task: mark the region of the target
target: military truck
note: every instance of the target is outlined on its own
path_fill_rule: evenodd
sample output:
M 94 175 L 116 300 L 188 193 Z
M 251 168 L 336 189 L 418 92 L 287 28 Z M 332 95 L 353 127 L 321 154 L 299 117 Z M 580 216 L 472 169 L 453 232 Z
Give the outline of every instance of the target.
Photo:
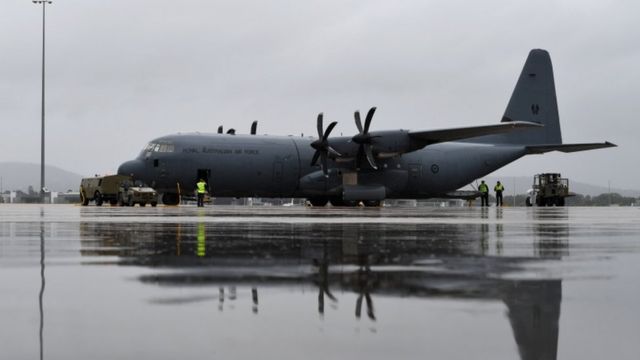
M 569 180 L 566 178 L 562 178 L 560 173 L 543 173 L 534 175 L 533 187 L 528 191 L 528 195 L 526 199 L 526 205 L 531 206 L 535 205 L 540 206 L 564 206 L 566 197 L 575 195 L 569 192 Z
M 135 206 L 135 204 L 139 204 L 139 206 L 143 207 L 149 204 L 153 207 L 157 206 L 157 202 L 158 194 L 154 189 L 143 185 L 144 184 L 131 184 L 130 180 L 125 180 L 119 190 L 118 197 L 118 203 L 122 206 Z
M 94 201 L 96 206 L 101 206 L 105 201 L 115 206 L 118 202 L 118 196 L 122 183 L 126 180 L 130 180 L 129 176 L 119 175 L 109 175 L 105 176 L 97 176 L 89 178 L 84 178 L 81 180 L 80 193 L 81 204 L 84 206 L 88 205 L 90 201 Z

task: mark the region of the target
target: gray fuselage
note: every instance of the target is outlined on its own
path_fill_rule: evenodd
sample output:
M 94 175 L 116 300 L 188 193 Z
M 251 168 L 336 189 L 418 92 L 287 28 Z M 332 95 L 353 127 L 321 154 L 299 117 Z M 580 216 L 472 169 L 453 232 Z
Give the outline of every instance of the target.
M 199 177 L 206 177 L 211 193 L 216 196 L 241 197 L 320 197 L 340 196 L 345 175 L 357 178 L 357 185 L 368 186 L 384 186 L 387 198 L 425 198 L 441 196 L 458 189 L 483 176 L 525 155 L 526 151 L 524 145 L 491 144 L 467 142 L 450 142 L 431 145 L 419 150 L 385 159 L 378 159 L 378 171 L 365 164 L 356 172 L 355 161 L 339 162 L 329 160 L 329 177 L 324 176 L 319 165 L 310 166 L 314 151 L 310 145 L 314 139 L 288 136 L 209 134 L 196 133 L 171 135 L 153 140 L 136 159 L 122 164 L 118 170 L 118 174 L 131 175 L 147 183 L 163 193 L 191 193 Z M 336 138 L 336 143 L 348 143 L 346 139 Z

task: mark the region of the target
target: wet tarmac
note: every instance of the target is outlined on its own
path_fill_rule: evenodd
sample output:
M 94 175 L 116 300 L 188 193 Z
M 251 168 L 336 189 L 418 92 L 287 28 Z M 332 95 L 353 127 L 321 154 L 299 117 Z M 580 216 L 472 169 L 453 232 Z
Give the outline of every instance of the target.
M 139 208 L 20 205 L 0 205 L 0 359 L 497 359 L 640 359 L 640 208 L 520 208 L 322 209 L 291 207 L 173 207 Z

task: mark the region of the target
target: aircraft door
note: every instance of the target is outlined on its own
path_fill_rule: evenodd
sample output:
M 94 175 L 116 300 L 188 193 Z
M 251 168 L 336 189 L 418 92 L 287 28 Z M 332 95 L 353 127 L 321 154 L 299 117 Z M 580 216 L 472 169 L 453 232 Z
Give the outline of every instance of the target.
M 275 161 L 273 167 L 273 180 L 275 184 L 281 183 L 283 179 L 283 163 L 280 161 Z
M 153 166 L 156 171 L 156 175 L 161 179 L 163 179 L 167 176 L 166 165 L 166 164 L 163 160 L 161 163 L 160 159 L 155 158 L 155 159 L 151 160 L 153 161 Z
M 272 188 L 279 196 L 287 197 L 293 196 L 299 176 L 298 169 L 295 162 L 289 156 L 280 160 L 273 161 Z
M 283 162 L 279 161 L 275 161 L 273 164 L 273 175 L 272 180 L 273 186 L 276 190 L 276 192 L 280 195 L 282 195 L 283 189 L 284 169 Z
M 197 169 L 197 175 L 195 180 L 192 185 L 193 186 L 195 187 L 195 184 L 201 179 L 203 179 L 207 184 L 211 191 L 211 187 L 209 181 L 210 181 L 211 169 Z
M 422 177 L 422 164 L 416 163 L 411 163 L 408 168 L 409 172 L 408 187 L 410 192 L 416 192 L 419 190 Z

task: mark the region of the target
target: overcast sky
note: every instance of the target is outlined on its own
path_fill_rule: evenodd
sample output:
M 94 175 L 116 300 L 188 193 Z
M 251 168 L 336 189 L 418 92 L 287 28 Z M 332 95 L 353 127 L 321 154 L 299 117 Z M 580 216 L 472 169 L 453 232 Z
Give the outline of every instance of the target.
M 340 122 L 332 134 L 356 134 L 352 111 L 378 106 L 372 130 L 403 129 L 422 130 L 491 124 L 499 122 L 530 48 L 543 48 L 550 52 L 554 66 L 563 142 L 615 142 L 618 148 L 567 154 L 557 153 L 525 157 L 493 174 L 501 177 L 557 171 L 575 180 L 612 187 L 640 189 L 640 121 L 638 115 L 640 108 L 640 4 L 636 1 L 364 1 L 330 0 L 316 1 L 112 0 L 106 1 L 56 0 L 47 7 L 46 163 L 85 175 L 115 172 L 119 164 L 136 156 L 149 139 L 176 132 L 215 132 L 219 125 L 247 133 L 253 120 L 259 120 L 259 134 L 314 134 L 317 112 L 324 112 L 327 120 Z M 40 162 L 41 7 L 28 0 L 1 0 L 0 5 L 0 161 Z

